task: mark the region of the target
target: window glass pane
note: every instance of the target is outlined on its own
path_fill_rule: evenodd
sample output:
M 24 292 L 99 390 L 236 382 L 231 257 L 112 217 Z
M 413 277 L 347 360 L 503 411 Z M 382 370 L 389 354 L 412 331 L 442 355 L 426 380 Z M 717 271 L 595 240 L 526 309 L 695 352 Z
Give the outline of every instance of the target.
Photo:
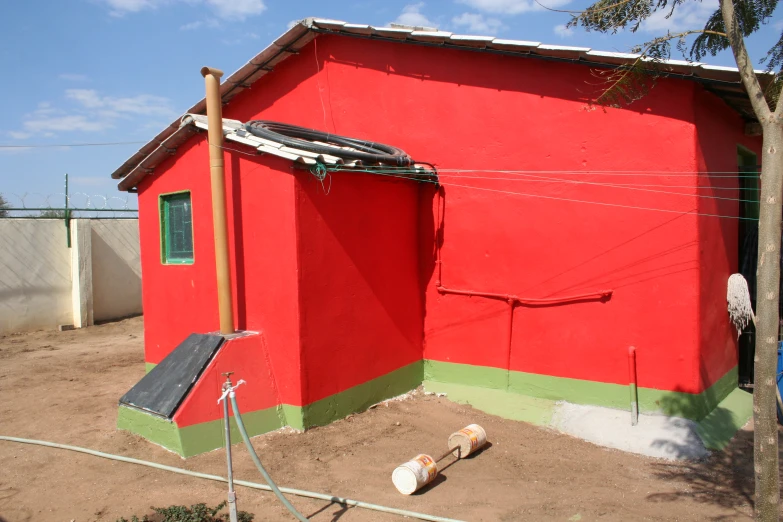
M 192 207 L 189 193 L 181 193 L 162 197 L 162 215 L 163 263 L 188 263 L 193 261 Z

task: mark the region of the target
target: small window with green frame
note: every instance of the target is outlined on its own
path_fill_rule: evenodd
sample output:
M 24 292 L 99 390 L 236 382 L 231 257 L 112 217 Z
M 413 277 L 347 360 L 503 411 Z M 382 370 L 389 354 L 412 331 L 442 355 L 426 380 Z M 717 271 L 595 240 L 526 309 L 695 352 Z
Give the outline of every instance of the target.
M 160 195 L 161 252 L 161 263 L 166 264 L 190 264 L 194 262 L 192 215 L 191 195 L 189 191 Z

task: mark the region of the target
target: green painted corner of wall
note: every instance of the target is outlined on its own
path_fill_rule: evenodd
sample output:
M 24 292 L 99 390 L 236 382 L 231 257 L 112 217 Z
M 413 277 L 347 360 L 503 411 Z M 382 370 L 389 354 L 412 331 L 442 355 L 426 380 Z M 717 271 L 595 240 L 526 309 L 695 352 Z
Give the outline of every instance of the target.
M 153 363 L 145 362 L 145 373 L 149 373 L 153 368 L 157 366 L 157 364 Z
M 284 425 L 290 426 L 291 428 L 302 431 L 305 429 L 303 408 L 299 406 L 284 404 L 280 406 L 284 420 Z
M 496 389 L 506 389 L 508 382 L 508 371 L 498 368 L 445 362 L 430 360 L 423 360 L 423 381 L 452 383 Z
M 424 380 L 431 383 L 449 383 L 505 391 L 524 396 L 551 401 L 565 401 L 576 404 L 594 405 L 618 409 L 630 409 L 629 387 L 624 385 L 511 371 L 495 368 L 437 361 L 424 360 Z M 703 419 L 736 387 L 737 379 L 736 366 L 704 392 L 696 394 L 638 387 L 638 398 L 640 413 L 660 413 L 697 420 Z
M 178 428 L 182 444 L 181 456 L 188 457 L 214 450 L 224 446 L 224 434 L 223 419 Z M 276 407 L 242 413 L 242 417 L 247 433 L 251 437 L 279 429 L 283 426 Z M 233 415 L 230 419 L 232 445 L 242 441 L 241 436 L 236 425 Z
M 639 388 L 638 395 L 640 411 L 644 412 L 661 413 L 670 416 L 681 417 L 699 421 L 709 415 L 737 386 L 737 367 L 734 367 L 708 389 L 699 394 L 695 394 L 645 388 Z
M 133 408 L 129 408 L 125 406 L 119 406 L 117 425 L 118 429 L 125 430 L 141 436 L 172 451 L 184 456 L 182 445 L 178 428 L 175 423 L 161 417 L 155 416 Z
M 735 387 L 707 416 L 698 423 L 697 432 L 708 449 L 721 450 L 725 448 L 736 433 L 740 429 L 751 419 L 753 411 L 753 395 Z
M 302 407 L 303 428 L 326 425 L 352 413 L 362 411 L 374 404 L 386 399 L 408 392 L 421 384 L 422 380 L 422 361 L 417 361 L 401 368 L 323 399 Z
M 484 412 L 512 420 L 528 422 L 533 424 L 542 425 L 550 424 L 555 406 L 554 401 L 510 393 L 504 390 L 495 389 L 476 386 L 430 381 L 425 380 L 423 384 L 426 391 L 437 393 L 445 393 L 447 398 L 454 402 L 470 405 Z

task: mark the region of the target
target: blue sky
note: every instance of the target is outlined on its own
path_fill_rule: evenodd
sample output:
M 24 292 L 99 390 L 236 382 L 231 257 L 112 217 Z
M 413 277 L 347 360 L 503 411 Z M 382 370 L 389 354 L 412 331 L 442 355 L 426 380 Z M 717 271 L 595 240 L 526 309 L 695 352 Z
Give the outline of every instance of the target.
M 717 6 L 717 0 L 686 0 L 671 19 L 656 15 L 635 34 L 603 35 L 564 28 L 568 15 L 542 10 L 534 0 L 430 0 L 423 2 L 384 0 L 351 0 L 328 3 L 306 0 L 282 2 L 273 0 L 50 0 L 33 2 L 4 2 L 0 19 L 0 66 L 8 76 L 3 80 L 0 137 L 1 145 L 33 145 L 146 141 L 203 96 L 203 82 L 198 69 L 206 64 L 232 73 L 286 29 L 291 22 L 311 15 L 379 26 L 392 22 L 431 26 L 461 34 L 478 34 L 621 51 L 663 32 L 702 27 L 705 19 Z M 25 193 L 27 206 L 41 205 L 45 195 L 61 193 L 64 173 L 69 172 L 72 192 L 125 197 L 108 175 L 140 147 L 136 144 L 104 147 L 0 148 L 0 190 L 14 206 Z M 748 42 L 753 59 L 758 60 L 783 29 L 783 18 L 779 9 L 772 21 Z M 589 3 L 578 0 L 540 0 L 546 5 L 563 9 L 582 9 Z M 725 54 L 705 61 L 722 65 L 734 65 L 731 55 Z M 51 202 L 59 205 L 61 195 Z

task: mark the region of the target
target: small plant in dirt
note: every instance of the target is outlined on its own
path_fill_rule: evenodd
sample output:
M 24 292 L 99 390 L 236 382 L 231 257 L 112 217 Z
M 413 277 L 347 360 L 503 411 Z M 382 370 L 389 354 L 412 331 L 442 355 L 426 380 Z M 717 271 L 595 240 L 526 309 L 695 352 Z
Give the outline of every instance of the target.
M 130 520 L 123 517 L 115 522 L 229 522 L 229 513 L 217 514 L 226 506 L 227 502 L 223 501 L 217 506 L 213 508 L 209 507 L 204 503 L 194 504 L 189 507 L 178 505 L 174 505 L 164 508 L 150 507 L 154 511 L 154 515 L 144 515 L 141 519 L 134 515 Z M 254 518 L 253 514 L 242 511 L 238 511 L 238 522 L 252 522 Z

